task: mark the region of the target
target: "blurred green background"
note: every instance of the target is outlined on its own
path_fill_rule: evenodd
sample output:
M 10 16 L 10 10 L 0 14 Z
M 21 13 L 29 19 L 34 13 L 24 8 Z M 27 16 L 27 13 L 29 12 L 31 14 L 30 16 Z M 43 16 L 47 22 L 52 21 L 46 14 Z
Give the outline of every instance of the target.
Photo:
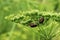
M 23 25 L 21 25 L 19 26 L 19 25 L 15 25 L 15 24 L 7 20 L 5 20 L 5 18 L 4 17 L 10 15 L 10 14 L 16 14 L 19 13 L 20 11 L 27 11 L 27 10 L 39 10 L 39 11 L 57 12 L 57 13 L 60 12 L 60 0 L 0 0 L 0 40 L 39 40 L 39 35 L 35 34 L 34 32 L 30 30 L 30 29 L 28 30 L 28 29 L 22 27 Z M 13 26 L 16 26 L 15 30 L 13 30 L 14 32 L 11 32 L 12 31 L 12 28 Z M 11 34 L 12 33 L 13 36 L 9 36 L 9 34 Z M 9 32 L 10 32 L 10 33 Z M 8 36 L 9 36 L 9 37 Z

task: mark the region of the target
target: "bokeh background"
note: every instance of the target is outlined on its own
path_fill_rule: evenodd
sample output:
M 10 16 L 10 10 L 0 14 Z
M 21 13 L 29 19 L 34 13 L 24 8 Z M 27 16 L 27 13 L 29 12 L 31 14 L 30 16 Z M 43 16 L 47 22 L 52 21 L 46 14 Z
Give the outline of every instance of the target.
M 16 14 L 20 12 L 21 11 L 34 10 L 44 11 L 51 12 L 55 12 L 59 13 L 60 11 L 60 0 L 0 0 L 0 40 L 40 40 L 39 37 L 39 35 L 38 35 L 32 31 L 28 28 L 29 29 L 24 28 L 24 26 L 19 24 L 17 25 L 16 25 L 13 23 L 7 20 L 5 20 L 5 16 L 7 16 L 11 14 Z M 13 26 L 17 26 L 16 27 L 13 31 L 12 33 L 12 28 Z M 9 34 L 13 34 L 11 35 L 9 37 Z

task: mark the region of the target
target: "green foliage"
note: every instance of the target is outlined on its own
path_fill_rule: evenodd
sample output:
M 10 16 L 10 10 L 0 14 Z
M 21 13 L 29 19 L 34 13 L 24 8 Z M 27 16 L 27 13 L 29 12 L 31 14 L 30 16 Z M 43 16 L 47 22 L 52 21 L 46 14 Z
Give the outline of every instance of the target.
M 37 32 L 38 28 L 33 28 L 33 31 L 31 30 L 32 28 L 29 27 L 29 25 L 28 25 L 31 21 L 38 24 L 37 25 L 43 26 L 46 27 L 47 25 L 49 26 L 48 24 L 49 24 L 54 21 L 49 21 L 50 17 L 49 15 L 53 15 L 54 14 L 54 17 L 53 18 L 51 17 L 53 20 L 56 20 L 54 22 L 58 22 L 58 24 L 60 23 L 60 17 L 58 16 L 57 15 L 59 15 L 59 13 L 57 13 L 55 14 L 55 13 L 51 13 L 53 11 L 53 12 L 60 12 L 60 0 L 0 0 L 0 40 L 40 40 L 40 36 L 35 34 L 33 31 L 36 31 Z M 41 14 L 40 16 L 44 16 L 45 20 L 43 24 L 40 24 L 38 22 L 36 22 L 39 19 L 39 15 L 38 16 L 36 14 L 33 14 L 34 12 L 31 15 L 27 13 L 25 13 L 26 11 L 28 11 L 28 10 L 31 11 L 31 10 L 39 10 L 40 11 L 39 14 Z M 4 19 L 5 18 L 5 16 L 8 16 L 7 18 L 7 20 Z M 42 12 L 42 11 L 48 11 L 48 12 Z M 44 16 L 45 14 L 44 13 L 47 13 L 46 16 Z M 19 15 L 23 14 L 22 17 Z M 58 40 L 60 40 L 60 39 L 58 39 L 58 37 L 56 37 L 57 39 L 56 40 L 58 39 Z M 29 27 L 29 28 L 26 29 L 26 27 Z M 24 13 L 22 13 L 24 11 Z M 10 15 L 9 17 L 8 15 Z M 10 20 L 9 22 L 8 20 Z M 12 22 L 14 22 L 13 24 Z M 27 26 L 25 27 L 25 25 Z M 27 38 L 26 36 L 28 36 Z M 19 11 L 22 11 L 22 12 Z M 35 16 L 32 16 L 35 15 Z M 55 24 L 53 25 L 54 26 Z M 29 13 L 31 13 L 29 12 Z M 28 15 L 26 16 L 26 15 Z M 55 16 L 56 15 L 56 17 Z M 21 19 L 21 18 L 23 18 Z M 30 19 L 28 20 L 28 19 Z M 31 19 L 33 19 L 31 20 Z M 11 21 L 13 21 L 11 22 Z M 20 22 L 22 22 L 20 23 Z M 15 24 L 15 23 L 17 23 Z M 22 27 L 20 28 L 20 27 Z M 49 31 L 47 30 L 47 31 Z M 25 33 L 23 34 L 23 33 Z M 50 13 L 51 13 L 51 14 Z M 10 14 L 11 14 L 11 15 Z M 42 15 L 43 14 L 43 15 Z M 29 16 L 30 15 L 30 16 Z M 37 17 L 36 16 L 37 16 Z M 46 16 L 47 16 L 47 17 Z M 48 16 L 49 16 L 49 17 Z M 38 19 L 37 18 L 38 18 Z M 37 19 L 37 20 L 36 19 Z M 48 20 L 48 21 L 47 20 Z M 18 22 L 19 22 L 19 23 Z M 21 25 L 22 24 L 22 25 Z M 52 28 L 52 27 L 51 27 Z M 54 28 L 54 27 L 53 28 Z M 58 27 L 59 28 L 59 27 Z M 38 34 L 38 33 L 37 33 Z M 40 34 L 40 33 L 39 33 Z M 8 35 L 8 36 L 7 36 Z M 36 37 L 36 38 L 35 38 Z M 54 40 L 55 40 L 55 39 Z
M 60 21 L 60 12 L 59 14 L 55 13 L 44 12 L 40 12 L 37 10 L 33 11 L 22 12 L 17 14 L 15 14 L 5 17 L 5 19 L 7 19 L 13 22 L 20 23 L 22 24 L 27 23 L 28 24 L 30 22 L 35 22 L 36 21 L 37 22 L 38 21 L 40 17 L 44 17 L 46 21 L 50 18 L 51 18 L 56 21 Z
M 39 29 L 38 32 L 32 31 L 36 33 L 40 36 L 40 40 L 51 40 L 59 34 L 60 34 L 60 30 L 59 32 L 60 28 L 59 26 L 60 24 L 59 20 L 60 22 L 60 12 L 57 16 L 57 13 L 44 12 L 40 12 L 37 10 L 31 10 L 33 11 L 29 11 L 18 13 L 17 15 L 13 14 L 15 15 L 11 15 L 4 18 L 8 20 L 9 20 L 18 24 L 18 23 L 27 27 L 30 28 L 29 25 L 30 22 L 33 22 L 37 24 L 38 25 L 37 28 Z M 39 23 L 39 18 L 43 16 L 44 17 L 44 21 L 43 24 Z M 33 30 L 32 28 L 31 30 Z

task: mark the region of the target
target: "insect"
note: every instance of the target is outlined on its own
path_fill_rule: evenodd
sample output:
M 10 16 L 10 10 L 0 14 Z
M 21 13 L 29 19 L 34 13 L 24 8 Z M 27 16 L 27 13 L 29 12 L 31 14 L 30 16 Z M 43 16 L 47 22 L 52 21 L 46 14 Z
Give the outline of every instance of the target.
M 44 17 L 42 17 L 39 19 L 39 23 L 43 23 L 44 21 Z
M 29 23 L 30 27 L 36 27 L 37 25 L 38 24 L 30 23 L 30 25 Z

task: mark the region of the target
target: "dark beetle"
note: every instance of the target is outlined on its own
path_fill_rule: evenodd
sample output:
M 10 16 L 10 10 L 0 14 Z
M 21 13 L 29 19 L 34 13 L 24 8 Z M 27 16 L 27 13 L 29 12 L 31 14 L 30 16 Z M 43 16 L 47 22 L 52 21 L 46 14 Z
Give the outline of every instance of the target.
M 38 24 L 30 23 L 30 25 L 29 23 L 30 27 L 36 27 L 37 25 Z
M 44 21 L 44 17 L 42 17 L 39 19 L 39 23 L 43 23 Z

